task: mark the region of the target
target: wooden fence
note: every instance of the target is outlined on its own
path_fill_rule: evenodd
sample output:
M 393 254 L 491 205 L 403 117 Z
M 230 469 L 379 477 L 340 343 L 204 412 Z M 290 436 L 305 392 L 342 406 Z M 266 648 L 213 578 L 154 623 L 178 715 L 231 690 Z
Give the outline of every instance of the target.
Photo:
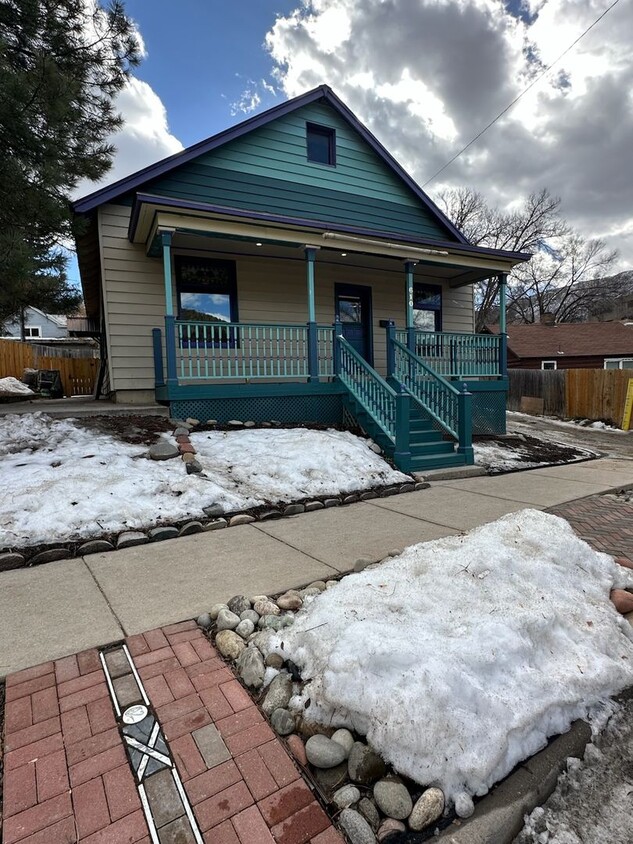
M 15 340 L 0 339 L 0 378 L 10 376 L 20 379 L 25 369 L 59 370 L 65 396 L 92 395 L 98 374 L 100 362 L 98 358 L 74 358 L 44 355 L 38 353 L 37 347 Z
M 621 426 L 628 383 L 629 379 L 633 379 L 633 370 L 573 369 L 552 371 L 511 369 L 508 373 L 509 377 L 508 410 L 520 410 L 521 398 L 526 396 L 544 399 L 543 414 L 567 418 L 584 418 L 592 420 L 603 420 L 618 427 Z

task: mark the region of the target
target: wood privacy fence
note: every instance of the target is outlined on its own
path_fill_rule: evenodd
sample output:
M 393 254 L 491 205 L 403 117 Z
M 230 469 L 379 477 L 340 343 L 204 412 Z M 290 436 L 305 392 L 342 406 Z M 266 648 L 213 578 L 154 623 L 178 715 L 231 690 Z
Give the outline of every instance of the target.
M 94 389 L 100 362 L 98 358 L 81 358 L 43 355 L 39 353 L 38 347 L 15 340 L 0 339 L 0 378 L 11 376 L 21 379 L 23 373 L 25 369 L 59 370 L 65 396 L 91 395 Z
M 633 370 L 575 369 L 549 371 L 512 369 L 508 371 L 509 379 L 508 410 L 520 410 L 521 397 L 534 397 L 543 399 L 544 405 L 543 414 L 568 418 L 584 418 L 594 420 L 604 420 L 619 427 L 621 426 L 628 383 L 629 379 L 633 379 Z

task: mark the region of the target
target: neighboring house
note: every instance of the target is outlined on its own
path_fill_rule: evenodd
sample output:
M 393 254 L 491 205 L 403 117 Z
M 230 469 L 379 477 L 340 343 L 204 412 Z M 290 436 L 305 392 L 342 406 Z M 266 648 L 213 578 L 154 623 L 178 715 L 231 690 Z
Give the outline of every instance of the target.
M 66 316 L 47 314 L 35 307 L 27 307 L 25 311 L 25 330 L 24 334 L 26 340 L 39 339 L 52 339 L 68 337 L 67 320 Z M 20 339 L 21 335 L 20 319 L 4 326 L 4 337 Z
M 633 325 L 622 322 L 542 323 L 507 325 L 508 347 L 508 368 L 553 370 L 578 368 L 633 369 Z M 498 334 L 498 326 L 491 331 Z
M 173 417 L 202 419 L 342 423 L 349 413 L 406 469 L 472 462 L 471 430 L 504 431 L 506 387 L 503 338 L 474 334 L 473 283 L 495 275 L 504 280 L 512 267 L 530 256 L 472 246 L 327 86 L 321 86 L 77 201 L 73 210 L 87 222 L 77 247 L 87 318 L 104 327 L 109 384 L 116 401 L 168 403 Z

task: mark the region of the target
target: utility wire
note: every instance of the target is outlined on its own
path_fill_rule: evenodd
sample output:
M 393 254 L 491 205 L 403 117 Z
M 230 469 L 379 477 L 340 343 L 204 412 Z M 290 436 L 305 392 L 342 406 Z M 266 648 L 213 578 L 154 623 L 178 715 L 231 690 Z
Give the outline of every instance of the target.
M 588 27 L 547 67 L 516 97 L 486 126 L 442 167 L 423 184 L 421 188 L 424 188 L 446 169 L 469 148 L 489 129 L 504 115 L 533 87 L 568 53 L 572 50 L 587 33 L 596 26 L 620 0 L 614 0 L 608 8 Z

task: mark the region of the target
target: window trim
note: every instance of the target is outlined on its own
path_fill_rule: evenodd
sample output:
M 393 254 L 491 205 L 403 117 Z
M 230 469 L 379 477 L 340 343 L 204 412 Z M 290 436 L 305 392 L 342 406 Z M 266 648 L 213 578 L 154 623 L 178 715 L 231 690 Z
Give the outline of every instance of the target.
M 541 371 L 557 371 L 558 367 L 557 366 L 557 360 L 541 360 Z M 545 366 L 545 364 L 553 364 L 553 366 Z
M 633 361 L 633 355 L 614 358 L 605 358 L 603 361 L 603 367 L 605 370 L 610 369 L 617 369 L 614 367 L 607 367 L 607 362 L 616 362 L 619 364 L 617 370 L 632 368 L 633 370 L 633 365 L 630 367 L 623 367 L 622 365 L 623 361 Z
M 434 314 L 435 320 L 435 324 L 434 333 L 442 333 L 443 311 L 443 288 L 441 284 L 436 284 L 419 281 L 413 281 L 414 306 L 413 310 L 423 310 Z M 439 294 L 439 308 L 415 308 L 415 287 L 422 287 L 434 290 L 435 292 Z M 424 329 L 416 329 L 421 331 Z
M 31 339 L 42 338 L 42 333 L 41 326 L 24 326 L 25 335 L 24 333 L 25 339 Z M 32 332 L 38 332 L 36 333 L 30 333 Z
M 184 322 L 189 322 L 183 319 L 181 295 L 184 292 L 205 292 L 201 289 L 183 290 L 181 279 L 181 270 L 184 263 L 195 261 L 207 264 L 220 265 L 228 270 L 228 290 L 230 310 L 230 324 L 239 322 L 236 264 L 233 260 L 210 258 L 206 256 L 185 254 L 174 254 L 174 273 L 177 311 L 177 319 Z M 232 329 L 227 332 L 226 340 L 210 340 L 198 341 L 197 346 L 205 348 L 235 348 L 239 346 L 237 332 Z M 191 348 L 195 345 L 192 340 L 183 339 L 181 341 L 181 347 Z M 221 323 L 209 321 L 209 325 L 221 325 Z M 198 321 L 203 324 L 204 320 Z
M 308 163 L 328 167 L 336 167 L 336 131 L 334 127 L 328 126 L 310 121 L 306 121 L 306 158 Z M 328 139 L 328 162 L 319 161 L 310 158 L 309 149 L 309 134 L 311 131 L 316 134 L 323 135 L 327 135 Z

